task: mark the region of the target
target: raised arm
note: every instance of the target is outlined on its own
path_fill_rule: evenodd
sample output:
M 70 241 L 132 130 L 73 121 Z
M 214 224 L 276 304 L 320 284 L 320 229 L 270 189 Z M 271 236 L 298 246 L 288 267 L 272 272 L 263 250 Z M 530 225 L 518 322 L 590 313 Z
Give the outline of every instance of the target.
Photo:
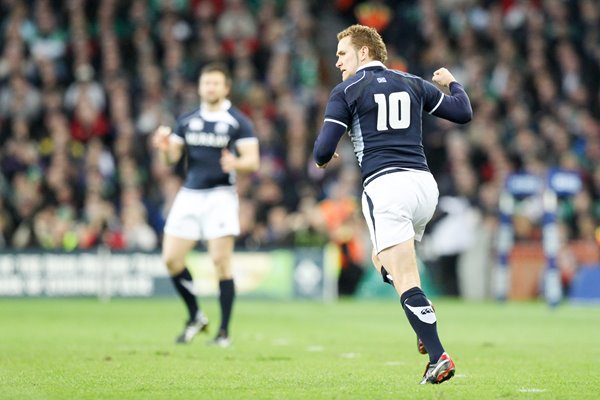
M 452 74 L 445 68 L 440 68 L 434 72 L 432 80 L 439 85 L 445 87 L 449 87 L 451 95 L 450 96 L 443 94 L 438 103 L 429 113 L 438 117 L 443 118 L 456 123 L 465 124 L 471 120 L 473 114 L 469 98 L 462 86 L 457 82 Z

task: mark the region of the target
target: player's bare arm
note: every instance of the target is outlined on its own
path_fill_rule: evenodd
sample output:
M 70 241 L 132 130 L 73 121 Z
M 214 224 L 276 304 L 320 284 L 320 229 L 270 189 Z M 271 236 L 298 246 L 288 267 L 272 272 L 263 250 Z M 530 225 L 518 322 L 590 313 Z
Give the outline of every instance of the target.
M 238 157 L 226 149 L 223 149 L 220 161 L 221 167 L 225 173 L 229 173 L 234 171 L 240 173 L 250 173 L 258 170 L 260 164 L 259 141 L 243 141 L 237 144 Z
M 183 144 L 173 140 L 171 137 L 172 131 L 170 127 L 160 125 L 154 133 L 152 140 L 152 146 L 158 150 L 162 162 L 167 165 L 171 165 L 175 163 L 180 159 L 182 154 Z

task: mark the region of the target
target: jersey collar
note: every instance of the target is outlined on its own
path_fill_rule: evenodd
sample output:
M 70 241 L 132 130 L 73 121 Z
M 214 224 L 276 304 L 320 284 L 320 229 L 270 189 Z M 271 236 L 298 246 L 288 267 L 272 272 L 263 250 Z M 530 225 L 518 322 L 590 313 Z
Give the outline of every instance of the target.
M 382 62 L 378 61 L 371 61 L 357 68 L 357 72 L 361 70 L 362 69 L 376 67 L 387 69 L 385 65 Z
M 232 106 L 231 100 L 225 99 L 222 103 L 220 108 L 218 108 L 220 109 L 213 112 L 226 111 Z M 203 102 L 201 105 L 200 109 L 206 111 L 207 111 L 206 107 Z

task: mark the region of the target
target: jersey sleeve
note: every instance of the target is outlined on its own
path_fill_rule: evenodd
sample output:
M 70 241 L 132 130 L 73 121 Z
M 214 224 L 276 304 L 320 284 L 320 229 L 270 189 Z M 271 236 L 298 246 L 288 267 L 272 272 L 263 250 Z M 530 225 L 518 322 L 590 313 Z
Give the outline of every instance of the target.
M 325 121 L 329 121 L 343 126 L 348 129 L 352 120 L 352 115 L 346 100 L 344 91 L 342 86 L 337 86 L 332 92 L 328 101 L 324 115 Z
M 170 136 L 170 140 L 172 140 L 176 142 L 183 143 L 185 142 L 185 124 L 183 123 L 181 118 L 179 118 L 176 123 L 175 127 Z
M 444 93 L 434 85 L 428 81 L 422 80 L 423 84 L 423 109 L 428 113 L 433 113 L 440 105 L 444 98 Z
M 468 96 L 462 87 L 458 82 L 455 81 L 449 84 L 451 94 L 450 96 L 442 95 L 442 101 L 429 113 L 431 114 L 455 123 L 464 124 L 470 121 L 473 113 Z
M 317 165 L 321 166 L 330 161 L 334 154 L 338 143 L 341 138 L 346 131 L 344 127 L 339 124 L 334 123 L 328 120 L 326 120 L 323 125 L 322 129 L 315 142 L 313 150 L 313 156 Z
M 234 144 L 239 142 L 248 140 L 253 141 L 257 139 L 254 128 L 252 123 L 249 119 L 244 116 L 239 116 L 237 119 L 239 125 L 236 131 L 236 135 L 232 138 L 232 143 Z

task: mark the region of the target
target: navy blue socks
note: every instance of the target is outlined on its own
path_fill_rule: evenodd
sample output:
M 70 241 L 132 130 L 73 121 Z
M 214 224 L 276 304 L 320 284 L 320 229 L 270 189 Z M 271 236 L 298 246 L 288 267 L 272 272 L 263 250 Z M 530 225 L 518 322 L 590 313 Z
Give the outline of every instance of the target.
M 429 354 L 431 363 L 436 363 L 444 351 L 444 349 L 438 337 L 435 311 L 423 292 L 419 287 L 414 287 L 401 294 L 401 302 L 411 326 L 423 343 Z
M 228 329 L 229 323 L 231 316 L 235 294 L 235 288 L 233 279 L 227 279 L 225 280 L 220 280 L 219 283 L 220 294 L 219 295 L 219 299 L 221 310 L 221 322 L 220 331 L 226 334 L 228 333 Z
M 173 283 L 177 291 L 183 300 L 185 304 L 189 314 L 189 323 L 195 319 L 199 309 L 198 303 L 196 297 L 196 291 L 194 285 L 193 279 L 188 269 L 185 267 L 183 271 L 176 275 L 171 277 Z

